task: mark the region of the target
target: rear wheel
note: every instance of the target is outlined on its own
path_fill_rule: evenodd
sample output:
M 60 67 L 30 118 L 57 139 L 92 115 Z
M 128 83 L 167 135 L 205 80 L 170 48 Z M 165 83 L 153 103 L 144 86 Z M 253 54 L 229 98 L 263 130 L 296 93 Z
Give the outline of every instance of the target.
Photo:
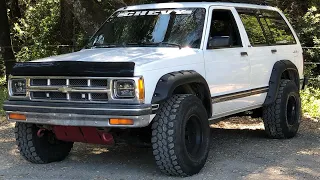
M 56 139 L 54 134 L 50 131 L 45 131 L 40 138 L 38 135 L 39 128 L 34 124 L 25 123 L 21 123 L 17 122 L 15 126 L 15 130 L 16 142 L 18 146 L 20 153 L 24 158 L 30 162 L 35 163 L 41 164 L 48 163 L 56 161 L 60 161 L 66 158 L 71 150 L 73 146 L 73 142 L 67 142 L 61 141 Z
M 154 120 L 152 127 L 152 140 L 153 152 L 158 166 L 164 174 L 179 176 L 189 176 L 198 173 L 203 167 L 207 159 L 209 148 L 210 131 L 207 113 L 201 101 L 196 96 L 190 95 L 175 95 L 162 104 Z
M 301 117 L 301 102 L 298 88 L 294 82 L 290 80 L 281 80 L 281 82 L 279 90 L 278 95 L 274 103 L 268 106 L 263 109 L 263 117 L 265 128 L 266 133 L 272 138 L 291 138 L 296 135 L 299 128 Z

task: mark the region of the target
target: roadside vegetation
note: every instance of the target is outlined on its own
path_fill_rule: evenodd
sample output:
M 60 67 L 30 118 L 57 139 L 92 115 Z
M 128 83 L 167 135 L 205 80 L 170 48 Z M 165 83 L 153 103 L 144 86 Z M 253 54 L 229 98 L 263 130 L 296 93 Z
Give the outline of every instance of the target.
M 0 116 L 5 114 L 4 113 L 4 112 L 2 108 L 2 103 L 3 105 L 4 100 L 6 100 L 7 96 L 7 89 L 5 83 L 6 85 L 5 81 L 6 83 L 5 77 L 0 77 Z
M 0 91 L 0 115 L 4 115 L 4 112 L 2 108 L 3 106 L 2 105 L 3 103 L 5 99 L 6 101 L 7 95 L 7 89 L 2 87 Z
M 2 108 L 3 106 L 3 102 L 6 100 L 7 96 L 7 89 L 1 86 L 0 93 L 0 116 L 4 115 L 5 113 Z
M 304 115 L 309 116 L 313 118 L 320 119 L 320 88 L 307 88 L 307 89 L 301 92 L 302 104 L 302 108 Z

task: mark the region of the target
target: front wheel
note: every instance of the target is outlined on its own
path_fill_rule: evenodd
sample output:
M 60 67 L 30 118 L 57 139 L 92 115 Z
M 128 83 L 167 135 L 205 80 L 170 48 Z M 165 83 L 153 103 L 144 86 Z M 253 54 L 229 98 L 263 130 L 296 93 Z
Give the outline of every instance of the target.
M 162 104 L 152 124 L 152 139 L 153 153 L 155 157 L 156 163 L 164 174 L 177 176 L 189 176 L 198 173 L 203 167 L 208 157 L 209 147 L 210 130 L 207 113 L 201 101 L 196 96 L 190 95 L 175 95 Z

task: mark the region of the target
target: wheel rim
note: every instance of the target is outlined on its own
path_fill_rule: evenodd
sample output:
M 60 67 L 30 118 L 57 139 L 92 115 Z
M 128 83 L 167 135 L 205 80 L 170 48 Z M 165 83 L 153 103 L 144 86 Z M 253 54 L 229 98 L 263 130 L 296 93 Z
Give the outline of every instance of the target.
M 200 118 L 194 115 L 187 120 L 185 131 L 185 144 L 187 151 L 190 155 L 194 157 L 198 155 L 199 155 L 199 151 L 200 151 L 203 140 L 203 132 L 201 128 L 201 123 Z
M 287 106 L 287 121 L 289 125 L 294 125 L 297 120 L 297 102 L 295 97 L 294 96 L 290 96 L 288 99 Z

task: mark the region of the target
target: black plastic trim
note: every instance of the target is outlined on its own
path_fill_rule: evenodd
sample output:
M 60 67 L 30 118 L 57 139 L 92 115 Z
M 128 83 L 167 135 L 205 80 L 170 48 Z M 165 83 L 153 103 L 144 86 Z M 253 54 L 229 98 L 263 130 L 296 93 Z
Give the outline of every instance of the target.
M 300 79 L 300 84 L 301 90 L 307 89 L 306 88 L 309 82 L 309 79 L 306 77 L 302 79 Z
M 268 92 L 268 87 L 260 87 L 262 88 L 257 88 L 249 90 L 242 91 L 228 94 L 212 97 L 212 103 L 218 103 L 232 100 L 246 97 L 251 96 Z
M 152 99 L 152 104 L 158 104 L 172 96 L 175 89 L 180 86 L 186 84 L 194 83 L 198 83 L 204 85 L 205 88 L 203 94 L 204 92 L 204 104 L 209 112 L 208 111 L 209 118 L 212 114 L 212 110 L 211 97 L 209 87 L 205 79 L 198 73 L 192 70 L 188 70 L 190 71 L 180 71 L 169 73 L 161 77 L 158 82 Z
M 11 72 L 11 75 L 16 76 L 74 76 L 95 77 L 133 77 L 135 64 L 134 62 L 96 62 L 74 61 L 55 61 L 53 62 L 30 62 L 16 63 Z
M 70 103 L 44 102 L 38 103 L 40 102 L 24 101 L 5 101 L 3 108 L 5 111 L 22 112 L 50 113 L 68 113 L 75 114 L 98 115 L 105 115 L 128 116 L 135 116 L 148 115 L 152 113 L 152 106 L 144 104 L 142 105 L 128 105 L 106 104 L 92 104 Z
M 289 79 L 294 81 L 299 89 L 300 85 L 300 80 L 298 70 L 297 68 L 291 61 L 287 60 L 280 60 L 282 61 L 278 61 L 274 64 L 269 82 L 269 90 L 265 101 L 263 105 L 266 106 L 272 104 L 276 99 L 278 92 L 280 84 L 281 79 L 284 72 L 287 71 L 289 72 Z

